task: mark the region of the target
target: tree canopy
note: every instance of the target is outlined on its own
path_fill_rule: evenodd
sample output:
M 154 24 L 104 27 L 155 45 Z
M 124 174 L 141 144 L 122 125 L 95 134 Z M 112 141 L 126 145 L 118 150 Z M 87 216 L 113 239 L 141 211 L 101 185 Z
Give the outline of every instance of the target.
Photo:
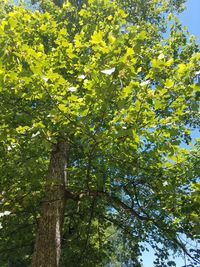
M 57 262 L 47 267 L 66 266 L 136 266 L 142 266 L 141 256 L 148 244 L 154 248 L 156 257 L 155 266 L 177 266 L 169 258 L 170 252 L 184 255 L 192 266 L 198 266 L 200 255 L 198 245 L 200 232 L 199 219 L 199 143 L 200 139 L 192 140 L 191 133 L 199 127 L 200 52 L 194 38 L 185 31 L 174 13 L 182 11 L 183 1 L 159 0 L 140 0 L 114 1 L 105 0 L 37 1 L 15 4 L 5 0 L 0 2 L 0 97 L 1 145 L 0 174 L 1 178 L 0 249 L 0 266 L 29 266 L 34 252 L 34 244 L 40 244 L 41 224 L 53 216 L 59 219 L 62 250 Z M 59 216 L 48 212 L 42 217 L 48 207 L 52 207 L 51 212 L 60 212 Z M 57 157 L 59 151 L 65 153 Z M 35 262 L 32 267 L 38 266 Z

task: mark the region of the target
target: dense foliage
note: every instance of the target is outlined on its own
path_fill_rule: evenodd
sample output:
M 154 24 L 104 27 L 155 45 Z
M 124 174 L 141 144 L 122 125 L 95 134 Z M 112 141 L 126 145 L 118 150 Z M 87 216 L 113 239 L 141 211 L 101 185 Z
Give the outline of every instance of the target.
M 199 266 L 200 251 L 197 246 L 200 234 L 199 217 L 199 139 L 191 140 L 191 134 L 199 125 L 198 103 L 199 95 L 200 51 L 195 41 L 183 28 L 173 13 L 182 10 L 182 1 L 159 0 L 139 1 L 102 0 L 74 1 L 35 1 L 30 4 L 13 5 L 5 0 L 0 2 L 0 114 L 1 128 L 0 132 L 1 144 L 0 174 L 1 178 L 0 253 L 0 266 L 29 266 L 31 259 L 41 204 L 44 196 L 48 167 L 52 146 L 61 135 L 68 147 L 68 156 L 66 196 L 67 200 L 65 216 L 62 252 L 60 266 L 121 266 L 142 266 L 140 257 L 148 243 L 154 248 L 156 256 L 155 266 L 175 266 L 174 262 L 168 259 L 170 251 L 184 255 L 191 262 L 191 266 Z M 165 29 L 171 24 L 168 36 Z

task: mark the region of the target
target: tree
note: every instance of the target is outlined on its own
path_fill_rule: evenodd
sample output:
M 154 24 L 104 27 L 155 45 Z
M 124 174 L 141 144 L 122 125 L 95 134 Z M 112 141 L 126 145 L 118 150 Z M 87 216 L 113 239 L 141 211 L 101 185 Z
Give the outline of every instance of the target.
M 142 266 L 139 257 L 145 248 L 145 242 L 149 243 L 156 251 L 157 259 L 154 266 L 171 266 L 175 264 L 168 260 L 169 250 L 179 253 L 180 251 L 191 260 L 192 267 L 198 264 L 199 249 L 188 246 L 184 238 L 192 240 L 192 245 L 199 240 L 199 226 L 198 222 L 199 206 L 198 192 L 199 188 L 198 142 L 191 144 L 191 131 L 199 125 L 198 109 L 199 87 L 199 69 L 200 51 L 193 38 L 183 31 L 181 25 L 172 12 L 181 10 L 182 1 L 161 1 L 157 0 L 123 1 L 94 0 L 82 1 L 35 1 L 29 6 L 22 4 L 16 6 L 4 1 L 0 4 L 1 16 L 0 30 L 1 36 L 0 45 L 1 149 L 1 186 L 2 198 L 1 229 L 2 235 L 0 245 L 1 265 L 28 266 L 32 260 L 32 266 L 106 266 L 109 262 L 117 261 L 126 266 Z M 164 38 L 163 34 L 170 20 L 172 22 L 169 37 Z M 184 142 L 193 146 L 187 149 L 180 146 Z M 115 240 L 120 240 L 120 250 L 117 245 Z

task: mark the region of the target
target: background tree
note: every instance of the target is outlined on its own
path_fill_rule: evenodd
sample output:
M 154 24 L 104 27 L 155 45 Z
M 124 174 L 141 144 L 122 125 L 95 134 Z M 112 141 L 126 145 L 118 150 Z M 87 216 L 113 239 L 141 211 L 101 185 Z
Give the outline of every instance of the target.
M 21 5 L 15 6 L 5 1 L 1 2 L 0 45 L 0 63 L 1 157 L 1 234 L 0 250 L 2 266 L 29 266 L 32 257 L 32 266 L 105 266 L 109 263 L 118 262 L 127 266 L 141 266 L 139 258 L 147 241 L 155 250 L 157 258 L 154 266 L 174 266 L 173 262 L 169 261 L 169 250 L 184 253 L 191 261 L 192 266 L 199 264 L 199 248 L 191 248 L 183 238 L 191 239 L 193 244 L 199 239 L 198 216 L 199 212 L 198 197 L 199 184 L 198 153 L 198 142 L 191 144 L 191 130 L 199 125 L 198 108 L 199 86 L 198 78 L 200 53 L 195 41 L 183 31 L 181 25 L 171 12 L 181 10 L 181 4 L 185 1 L 98 1 L 90 0 L 58 2 L 49 1 L 33 2 L 34 6 Z M 170 19 L 172 24 L 168 38 L 162 37 Z M 184 142 L 191 145 L 190 150 L 180 146 Z M 120 249 L 116 251 L 116 240 L 120 240 Z

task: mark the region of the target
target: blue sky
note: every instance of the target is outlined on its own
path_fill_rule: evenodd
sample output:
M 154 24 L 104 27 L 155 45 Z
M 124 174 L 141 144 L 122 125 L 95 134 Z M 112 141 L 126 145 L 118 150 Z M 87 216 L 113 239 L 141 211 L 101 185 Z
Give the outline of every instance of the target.
M 186 4 L 186 9 L 179 17 L 182 22 L 184 26 L 187 26 L 189 31 L 191 34 L 196 36 L 197 38 L 198 43 L 200 43 L 200 0 L 187 0 Z M 153 252 L 151 248 L 149 253 L 144 253 L 143 257 L 144 263 L 144 267 L 154 267 L 153 262 L 154 257 L 153 256 Z M 176 261 L 177 267 L 182 267 L 184 264 L 184 262 L 182 258 L 177 258 Z M 197 137 L 195 132 L 194 137 L 193 135 L 194 138 Z
M 179 16 L 184 26 L 185 24 L 188 28 L 190 33 L 194 35 L 198 38 L 198 42 L 200 43 L 200 0 L 187 0 L 186 5 L 187 9 Z

